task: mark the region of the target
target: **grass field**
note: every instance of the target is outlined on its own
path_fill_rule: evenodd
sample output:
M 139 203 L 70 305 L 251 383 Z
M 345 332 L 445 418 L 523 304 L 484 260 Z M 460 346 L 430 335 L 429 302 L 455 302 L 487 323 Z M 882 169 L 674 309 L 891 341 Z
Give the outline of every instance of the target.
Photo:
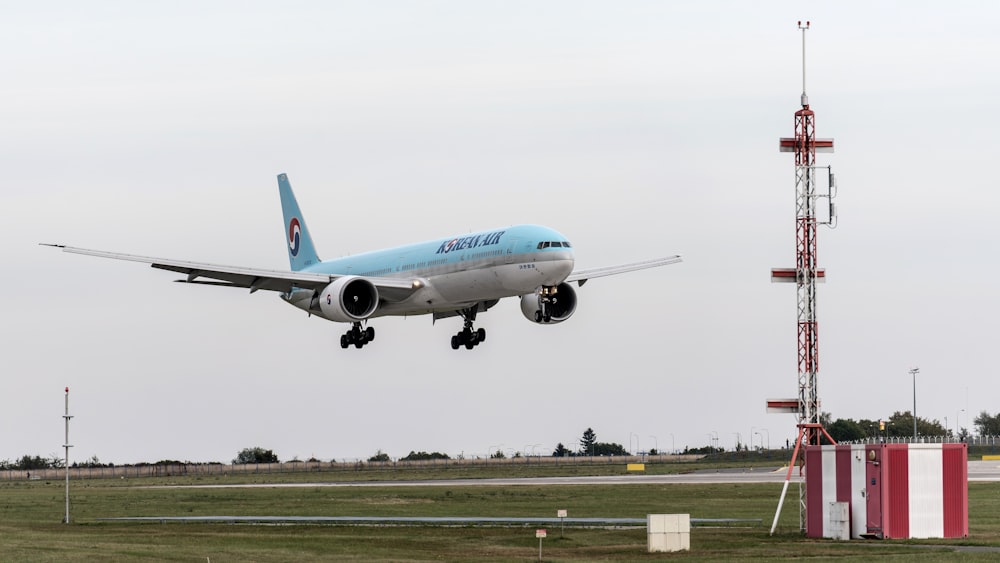
M 222 484 L 226 477 L 88 481 L 71 482 L 72 524 L 61 524 L 65 508 L 63 481 L 17 481 L 0 484 L 0 561 L 129 561 L 133 560 L 200 561 L 382 560 L 387 561 L 538 560 L 538 544 L 533 527 L 370 526 L 119 523 L 98 522 L 99 518 L 137 516 L 511 516 L 522 517 L 555 516 L 557 509 L 567 509 L 572 517 L 642 517 L 650 513 L 689 513 L 694 518 L 761 518 L 763 526 L 746 528 L 693 528 L 690 552 L 679 554 L 646 554 L 646 529 L 566 528 L 564 537 L 552 526 L 543 545 L 544 561 L 604 560 L 609 561 L 657 560 L 681 557 L 695 561 L 774 560 L 796 557 L 855 560 L 878 558 L 941 560 L 997 560 L 1000 551 L 954 552 L 952 545 L 1000 547 L 1000 517 L 994 514 L 1000 498 L 1000 483 L 970 483 L 970 539 L 963 540 L 879 541 L 842 542 L 806 540 L 798 530 L 798 514 L 793 484 L 775 536 L 767 534 L 780 491 L 780 484 L 557 486 L 441 486 L 249 488 L 156 488 L 149 485 L 174 484 Z M 295 473 L 249 480 L 302 481 Z M 304 474 L 309 481 L 324 481 L 323 474 Z

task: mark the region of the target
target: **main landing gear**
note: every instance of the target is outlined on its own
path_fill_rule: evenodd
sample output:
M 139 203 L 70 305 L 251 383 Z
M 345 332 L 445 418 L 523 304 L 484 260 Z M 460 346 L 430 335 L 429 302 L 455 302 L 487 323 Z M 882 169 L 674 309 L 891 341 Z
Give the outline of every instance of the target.
M 478 305 L 462 310 L 459 313 L 464 320 L 464 329 L 451 337 L 451 346 L 454 351 L 464 345 L 466 349 L 470 350 L 486 340 L 486 330 L 483 328 L 475 329 L 473 325 L 478 309 Z
M 356 348 L 360 349 L 366 344 L 374 340 L 375 335 L 375 331 L 373 327 L 368 327 L 362 331 L 361 322 L 355 322 L 350 330 L 341 336 L 340 343 L 342 348 L 346 349 L 353 344 Z

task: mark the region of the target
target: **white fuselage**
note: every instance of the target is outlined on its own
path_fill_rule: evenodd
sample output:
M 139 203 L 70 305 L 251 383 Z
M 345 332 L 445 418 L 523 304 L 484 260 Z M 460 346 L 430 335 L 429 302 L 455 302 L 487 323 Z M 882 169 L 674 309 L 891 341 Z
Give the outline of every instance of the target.
M 455 311 L 480 302 L 530 294 L 543 286 L 557 286 L 574 270 L 573 250 L 559 233 L 548 228 L 532 225 L 520 225 L 501 230 L 476 233 L 454 239 L 433 241 L 378 251 L 319 263 L 305 270 L 311 272 L 370 277 L 414 279 L 420 280 L 421 287 L 403 300 L 385 300 L 371 316 L 408 315 Z M 313 314 L 324 315 L 311 306 L 313 291 L 297 290 L 282 296 L 286 301 Z

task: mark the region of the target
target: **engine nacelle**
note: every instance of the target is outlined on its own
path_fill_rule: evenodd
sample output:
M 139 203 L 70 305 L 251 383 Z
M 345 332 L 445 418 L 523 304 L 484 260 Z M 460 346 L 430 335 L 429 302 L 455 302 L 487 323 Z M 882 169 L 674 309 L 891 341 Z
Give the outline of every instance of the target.
M 550 296 L 553 301 L 547 305 L 548 311 L 551 316 L 549 321 L 539 318 L 538 313 L 541 309 L 542 296 L 539 291 L 521 297 L 521 312 L 530 321 L 542 324 L 555 324 L 566 320 L 572 316 L 577 306 L 577 299 L 575 291 L 569 283 L 562 283 L 557 286 L 555 293 Z
M 327 319 L 338 322 L 355 322 L 366 319 L 376 311 L 379 301 L 378 289 L 370 282 L 363 278 L 355 276 L 344 276 L 336 280 L 324 288 L 318 295 L 319 306 L 323 314 Z

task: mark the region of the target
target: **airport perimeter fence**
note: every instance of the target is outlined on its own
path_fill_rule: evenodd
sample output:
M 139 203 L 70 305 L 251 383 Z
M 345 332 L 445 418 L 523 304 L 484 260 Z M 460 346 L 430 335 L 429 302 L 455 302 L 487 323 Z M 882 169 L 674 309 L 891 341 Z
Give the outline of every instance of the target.
M 845 444 L 874 444 L 887 443 L 912 444 L 965 443 L 969 446 L 970 455 L 974 453 L 979 454 L 987 453 L 996 454 L 1000 448 L 1000 436 L 993 435 L 983 436 L 969 436 L 964 439 L 960 439 L 952 435 L 928 436 L 922 436 L 918 435 L 915 439 L 913 436 L 900 436 L 882 437 L 843 442 Z
M 70 479 L 120 479 L 162 477 L 198 477 L 267 474 L 316 473 L 340 473 L 366 471 L 376 472 L 403 469 L 450 469 L 539 466 L 624 465 L 630 463 L 663 463 L 693 461 L 705 457 L 701 455 L 664 454 L 637 456 L 574 456 L 570 457 L 526 456 L 499 459 L 493 458 L 377 461 L 292 461 L 279 463 L 245 464 L 198 463 L 166 463 L 87 467 L 70 467 Z M 0 470 L 0 481 L 33 480 L 57 480 L 66 478 L 66 468 Z

